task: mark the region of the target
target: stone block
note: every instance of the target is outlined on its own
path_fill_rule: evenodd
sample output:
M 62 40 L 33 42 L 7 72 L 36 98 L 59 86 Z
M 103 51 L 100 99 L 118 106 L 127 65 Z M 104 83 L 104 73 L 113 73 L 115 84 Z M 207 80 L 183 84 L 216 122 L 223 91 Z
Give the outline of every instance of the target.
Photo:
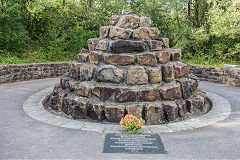
M 197 89 L 198 85 L 198 81 L 194 79 L 188 79 L 188 83 L 189 87 L 191 93 L 194 93 Z
M 162 70 L 163 80 L 167 82 L 169 82 L 173 80 L 174 80 L 175 76 L 175 72 L 174 67 L 172 63 L 166 63 L 168 64 L 164 64 L 162 67 Z
M 72 92 L 73 91 L 75 87 L 79 84 L 79 82 L 75 80 L 70 80 L 68 81 L 69 87 L 69 88 Z
M 146 40 L 145 43 L 148 44 L 149 50 L 152 51 L 157 51 L 162 50 L 163 42 L 158 40 Z
M 162 86 L 160 86 L 160 94 L 165 100 L 169 100 L 180 99 L 182 96 L 181 89 L 180 85 L 174 82 L 169 83 L 165 84 Z
M 113 15 L 112 17 L 111 15 L 110 22 L 111 25 L 116 25 L 118 22 L 121 16 L 119 15 Z
M 79 70 L 79 79 L 82 81 L 88 80 L 87 81 L 93 80 L 92 79 L 95 72 L 96 67 L 94 65 L 90 64 L 82 64 Z
M 179 82 L 181 86 L 182 92 L 182 97 L 185 99 L 189 98 L 191 95 L 190 85 L 189 84 L 187 79 L 178 79 L 177 82 Z
M 103 40 L 99 40 L 99 41 L 95 48 L 96 50 L 107 51 L 108 51 L 108 49 L 110 41 L 107 39 L 101 39 Z
M 155 54 L 153 54 L 145 52 L 146 53 L 143 53 L 136 55 L 137 59 L 137 61 L 140 65 L 155 66 L 153 67 L 157 66 L 157 60 L 155 56 Z
M 160 33 L 161 32 L 157 29 L 159 28 L 151 27 L 139 27 L 138 29 L 134 30 L 133 29 L 133 33 L 132 35 L 134 39 L 154 39 L 158 37 Z
M 203 107 L 203 113 L 205 114 L 209 112 L 212 108 L 212 106 L 209 99 L 207 97 L 205 100 L 205 105 Z
M 97 44 L 98 44 L 99 40 L 98 38 L 91 38 L 87 40 L 88 48 L 90 51 L 94 51 Z
M 156 55 L 159 62 L 160 63 L 164 64 L 168 62 L 169 61 L 171 56 L 170 52 L 168 52 L 164 50 L 162 51 L 160 51 L 156 52 Z
M 105 107 L 102 103 L 98 103 L 94 102 L 96 103 L 89 103 L 89 111 L 88 113 L 90 118 L 94 120 L 101 121 L 105 118 L 105 114 L 104 109 L 105 111 Z
M 162 102 L 162 103 L 165 115 L 168 121 L 173 121 L 178 118 L 178 107 L 174 101 L 166 101 Z
M 138 26 L 143 27 L 150 27 L 152 22 L 150 21 L 152 20 L 148 17 L 143 16 L 141 17 L 140 18 L 140 25 Z
M 79 83 L 77 86 L 76 86 L 74 90 L 75 94 L 76 94 L 83 97 L 89 97 L 91 92 L 91 88 L 88 83 L 84 82 Z
M 165 48 L 169 48 L 169 38 L 161 38 L 161 39 L 163 43 Z
M 149 82 L 152 83 L 160 83 L 162 80 L 162 75 L 161 66 L 160 68 L 154 69 L 155 68 L 148 69 L 149 77 Z
M 132 104 L 134 105 L 130 105 L 126 106 L 126 111 L 128 115 L 131 115 L 132 113 L 132 115 L 137 117 L 138 118 L 144 118 L 142 116 L 144 105 L 142 104 Z
M 116 91 L 115 101 L 118 102 L 135 102 L 137 99 L 137 95 L 136 91 L 133 90 L 128 88 L 117 88 Z
M 88 49 L 82 48 L 80 53 L 89 53 L 89 50 Z
M 110 106 L 105 106 L 105 116 L 107 120 L 107 121 L 117 123 L 119 123 L 124 116 L 124 106 L 122 105 L 108 105 Z
M 176 104 L 178 107 L 178 112 L 179 116 L 183 119 L 185 119 L 187 115 L 187 108 L 186 101 L 184 100 L 176 100 Z
M 98 69 L 96 76 L 97 80 L 99 81 L 106 82 L 110 82 L 119 83 L 123 81 L 124 73 L 124 71 L 117 68 L 117 67 L 110 65 L 106 65 Z
M 173 62 L 174 69 L 175 73 L 175 77 L 178 78 L 185 76 L 187 76 L 189 72 L 190 66 L 187 64 L 183 62 L 179 61 L 175 62 Z
M 69 80 L 71 78 L 65 75 L 63 76 L 62 76 L 60 80 L 61 88 L 65 89 L 69 89 L 69 84 L 68 82 Z
M 104 56 L 104 63 L 109 64 L 125 65 L 133 64 L 135 60 L 134 56 L 130 55 L 123 55 L 125 54 L 118 55 L 114 54 L 112 55 L 108 55 Z
M 110 27 L 108 26 L 101 26 L 99 30 L 99 37 L 102 39 L 108 38 L 109 34 Z
M 106 101 L 108 98 L 112 96 L 115 91 L 115 88 L 107 86 L 101 85 L 103 86 L 97 86 L 93 88 L 92 93 L 98 97 L 102 102 Z
M 112 26 L 110 29 L 109 38 L 114 39 L 120 39 L 118 38 L 123 39 L 129 39 L 132 32 L 131 30 L 124 28 L 123 28 L 116 26 Z
M 127 84 L 147 84 L 148 82 L 148 76 L 146 72 L 146 71 L 143 66 L 132 66 L 134 67 L 130 67 L 127 74 Z
M 162 123 L 165 119 L 163 107 L 162 108 L 161 104 L 151 103 L 147 104 L 146 103 L 145 110 L 145 115 L 146 123 L 150 125 Z
M 68 95 L 68 91 L 64 90 L 60 88 L 59 89 L 59 85 L 56 85 L 54 88 L 53 92 L 52 92 L 48 98 L 48 101 L 46 101 L 47 106 L 54 110 L 58 111 L 59 112 L 63 111 L 62 110 L 63 102 L 64 98 Z
M 139 101 L 156 101 L 157 99 L 157 90 L 155 88 L 149 87 L 144 87 L 140 88 L 140 89 L 138 93 Z
M 133 15 L 128 14 L 130 15 L 122 15 L 117 24 L 116 25 L 123 28 L 135 28 L 139 27 L 140 21 L 140 20 L 139 16 L 135 15 L 131 14 Z
M 73 78 L 78 79 L 79 77 L 79 71 L 82 64 L 83 63 L 79 63 L 74 62 L 70 63 L 70 77 Z
M 116 54 L 123 53 L 142 52 L 145 51 L 146 47 L 146 43 L 142 42 L 144 41 L 140 41 L 124 40 L 116 40 L 114 41 L 110 44 L 110 52 L 112 52 Z
M 88 104 L 89 103 L 87 99 L 78 97 L 78 96 L 72 94 L 65 97 L 63 104 L 63 112 L 68 115 L 70 115 L 75 119 L 85 119 L 87 118 Z
M 95 64 L 99 64 L 102 58 L 102 52 L 100 51 L 91 51 L 89 55 L 89 63 Z
M 198 96 L 193 96 L 186 100 L 187 108 L 189 112 L 195 115 L 201 115 L 203 112 L 203 108 L 205 100 L 204 97 L 197 95 Z
M 167 48 L 169 49 L 164 49 L 171 54 L 171 58 L 170 59 L 174 61 L 180 61 L 181 55 L 181 49 L 177 49 Z
M 77 56 L 79 62 L 82 63 L 89 61 L 88 60 L 88 58 L 89 54 L 87 53 L 78 53 Z

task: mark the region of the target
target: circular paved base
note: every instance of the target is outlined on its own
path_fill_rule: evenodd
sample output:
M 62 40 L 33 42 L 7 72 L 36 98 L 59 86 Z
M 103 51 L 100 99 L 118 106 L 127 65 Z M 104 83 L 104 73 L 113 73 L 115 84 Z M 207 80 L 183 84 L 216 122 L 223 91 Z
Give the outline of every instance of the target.
M 78 120 L 74 120 L 61 117 L 53 114 L 44 109 L 42 102 L 43 99 L 46 95 L 51 93 L 54 87 L 50 87 L 40 91 L 36 93 L 31 96 L 24 102 L 23 107 L 24 111 L 31 117 L 35 119 L 49 124 L 67 128 L 83 130 L 88 131 L 92 131 L 104 133 L 122 133 L 123 131 L 120 126 L 121 125 L 115 124 L 105 124 L 89 122 L 86 122 Z M 225 119 L 231 114 L 231 104 L 225 99 L 213 93 L 207 92 L 207 97 L 212 100 L 213 106 L 212 110 L 203 116 L 190 119 L 179 122 L 159 125 L 147 125 L 142 127 L 142 133 L 159 133 L 174 132 L 181 131 L 198 128 L 216 123 Z

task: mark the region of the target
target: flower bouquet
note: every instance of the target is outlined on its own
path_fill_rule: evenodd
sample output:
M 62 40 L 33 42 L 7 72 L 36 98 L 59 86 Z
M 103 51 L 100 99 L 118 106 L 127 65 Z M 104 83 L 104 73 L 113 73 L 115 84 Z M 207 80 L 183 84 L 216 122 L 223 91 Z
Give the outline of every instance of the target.
M 144 120 L 143 121 L 140 117 L 140 119 L 135 116 L 134 117 L 131 113 L 131 115 L 127 115 L 123 118 L 122 118 L 120 122 L 121 128 L 125 128 L 126 132 L 129 133 L 133 133 L 133 134 L 138 132 L 141 128 L 143 126 Z

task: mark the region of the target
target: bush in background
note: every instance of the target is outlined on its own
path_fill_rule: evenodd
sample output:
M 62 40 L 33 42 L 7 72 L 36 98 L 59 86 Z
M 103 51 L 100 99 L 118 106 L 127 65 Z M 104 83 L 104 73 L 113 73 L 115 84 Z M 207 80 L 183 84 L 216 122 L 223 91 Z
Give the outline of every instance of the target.
M 75 55 L 83 48 L 87 48 L 86 41 L 89 38 L 98 36 L 99 27 L 105 25 L 109 25 L 109 19 L 112 14 L 120 14 L 123 9 L 140 15 L 149 16 L 152 20 L 152 25 L 159 28 L 161 32 L 161 37 L 169 37 L 170 41 L 171 47 L 181 48 L 183 51 L 183 60 L 193 64 L 216 65 L 221 65 L 224 63 L 239 63 L 240 59 L 239 53 L 240 51 L 240 23 L 240 4 L 239 0 L 160 0 L 99 0 L 20 0 L 0 0 L 0 63 L 19 63 L 38 62 L 61 61 L 69 61 L 75 59 Z

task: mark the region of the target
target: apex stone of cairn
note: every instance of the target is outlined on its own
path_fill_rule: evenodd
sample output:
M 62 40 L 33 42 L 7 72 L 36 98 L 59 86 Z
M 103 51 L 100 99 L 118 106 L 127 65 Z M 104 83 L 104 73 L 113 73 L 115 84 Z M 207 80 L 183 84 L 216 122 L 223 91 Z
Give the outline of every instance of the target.
M 47 108 L 58 112 L 62 112 L 71 118 L 78 119 L 84 119 L 89 118 L 98 121 L 118 122 L 127 114 L 132 114 L 137 116 L 146 120 L 147 124 L 158 124 L 163 122 L 176 121 L 184 119 L 189 115 L 194 116 L 198 116 L 208 112 L 212 108 L 204 92 L 197 89 L 198 85 L 197 80 L 188 77 L 189 69 L 189 65 L 180 61 L 181 53 L 181 49 L 173 49 L 169 48 L 169 40 L 166 38 L 159 38 L 160 31 L 155 27 L 151 27 L 151 19 L 148 17 L 141 17 L 135 14 L 123 14 L 121 15 L 113 15 L 110 19 L 111 26 L 106 26 L 100 27 L 99 38 L 90 38 L 87 42 L 88 46 L 88 50 L 84 49 L 77 55 L 78 59 L 70 64 L 69 73 L 61 78 L 60 83 L 56 85 L 52 93 L 46 97 L 43 103 Z

